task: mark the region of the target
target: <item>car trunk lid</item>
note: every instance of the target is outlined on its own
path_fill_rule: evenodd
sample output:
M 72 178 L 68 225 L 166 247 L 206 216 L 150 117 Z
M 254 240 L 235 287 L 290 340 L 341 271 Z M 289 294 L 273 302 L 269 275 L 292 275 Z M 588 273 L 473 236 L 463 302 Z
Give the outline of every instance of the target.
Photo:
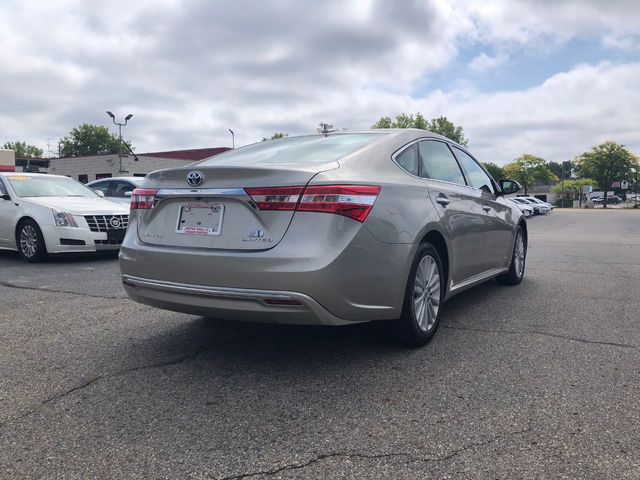
M 151 173 L 144 184 L 153 185 L 154 197 L 150 208 L 136 209 L 138 217 L 138 236 L 142 242 L 155 245 L 195 248 L 222 249 L 255 251 L 272 248 L 282 240 L 294 215 L 294 208 L 281 210 L 261 210 L 255 202 L 262 187 L 294 187 L 285 189 L 278 189 L 278 200 L 296 203 L 303 188 L 317 173 L 340 167 L 337 162 L 330 162 L 322 165 L 274 167 L 228 166 L 207 166 L 197 165 L 192 168 L 172 169 Z M 247 191 L 254 192 L 254 199 Z

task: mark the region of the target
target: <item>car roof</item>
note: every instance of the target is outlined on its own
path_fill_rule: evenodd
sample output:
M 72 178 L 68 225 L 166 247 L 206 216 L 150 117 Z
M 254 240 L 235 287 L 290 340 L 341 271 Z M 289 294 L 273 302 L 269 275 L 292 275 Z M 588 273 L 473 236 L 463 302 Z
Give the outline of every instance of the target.
M 121 180 L 128 181 L 134 183 L 138 183 L 140 182 L 145 178 L 143 177 L 125 176 L 122 176 L 118 177 L 113 177 L 103 178 L 95 180 L 87 183 L 90 184 L 103 181 L 108 181 Z

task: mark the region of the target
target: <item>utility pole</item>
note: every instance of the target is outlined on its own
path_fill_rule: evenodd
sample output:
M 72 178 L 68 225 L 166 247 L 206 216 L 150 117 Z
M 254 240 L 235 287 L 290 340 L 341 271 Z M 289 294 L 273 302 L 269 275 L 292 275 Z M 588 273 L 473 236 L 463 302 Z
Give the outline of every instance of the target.
M 232 149 L 235 149 L 235 135 L 233 130 L 229 129 L 227 130 L 231 133 L 232 139 Z

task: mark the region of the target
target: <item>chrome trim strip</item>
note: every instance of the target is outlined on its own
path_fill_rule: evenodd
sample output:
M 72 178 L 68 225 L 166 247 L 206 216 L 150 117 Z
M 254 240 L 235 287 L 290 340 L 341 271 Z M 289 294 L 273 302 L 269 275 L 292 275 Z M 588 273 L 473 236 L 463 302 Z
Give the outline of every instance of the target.
M 158 280 L 154 280 L 123 274 L 122 279 L 123 283 L 137 287 L 149 288 L 174 292 L 213 297 L 243 299 L 247 299 L 261 301 L 265 298 L 283 300 L 299 300 L 304 295 L 292 293 L 277 291 L 248 289 L 228 287 L 220 287 L 199 285 L 187 284 Z
M 481 282 L 496 276 L 509 270 L 509 268 L 496 268 L 477 274 L 469 278 L 458 284 L 452 284 L 449 291 L 453 292 L 457 290 L 471 285 L 475 283 Z
M 213 198 L 223 197 L 226 198 L 232 198 L 243 202 L 253 210 L 258 210 L 257 206 L 251 197 L 241 188 L 184 188 L 182 189 L 161 189 L 156 193 L 153 208 L 157 207 L 157 205 L 165 199 L 172 198 L 196 197 Z
M 160 189 L 156 194 L 156 198 L 180 197 L 189 196 L 213 197 L 220 196 L 238 196 L 249 197 L 242 188 L 231 188 L 223 189 L 207 188 L 203 189 L 193 188 L 184 188 L 182 189 Z

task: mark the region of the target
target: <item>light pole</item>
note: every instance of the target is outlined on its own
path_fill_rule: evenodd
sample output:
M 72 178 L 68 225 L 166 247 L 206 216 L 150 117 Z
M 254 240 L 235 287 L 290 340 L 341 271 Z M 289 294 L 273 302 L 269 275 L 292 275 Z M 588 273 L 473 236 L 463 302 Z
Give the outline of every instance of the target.
M 232 139 L 232 148 L 235 149 L 235 136 L 233 130 L 229 129 L 227 130 L 231 133 Z
M 638 169 L 634 167 L 631 167 L 630 170 L 631 172 L 634 176 L 634 188 L 635 192 L 634 197 L 634 208 L 638 208 Z
M 119 173 L 123 173 L 122 154 L 122 136 L 121 132 L 122 126 L 126 126 L 128 121 L 132 118 L 133 114 L 128 114 L 125 118 L 123 123 L 116 122 L 114 114 L 109 111 L 105 112 L 112 118 L 113 123 L 119 127 Z

